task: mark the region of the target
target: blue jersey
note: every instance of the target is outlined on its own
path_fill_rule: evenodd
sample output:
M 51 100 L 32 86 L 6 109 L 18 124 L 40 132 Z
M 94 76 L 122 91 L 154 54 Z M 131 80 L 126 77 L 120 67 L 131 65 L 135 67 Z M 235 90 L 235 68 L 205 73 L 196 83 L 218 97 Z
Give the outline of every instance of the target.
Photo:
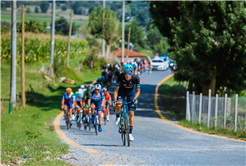
M 62 98 L 62 100 L 65 100 L 65 103 L 69 103 L 73 101 L 74 99 L 75 101 L 75 98 L 73 94 L 71 92 L 69 96 L 67 93 L 68 92 L 65 92 Z
M 105 98 L 104 94 L 101 90 L 98 94 L 97 96 L 94 90 L 90 95 L 89 100 L 90 98 L 93 102 L 97 102 L 102 101 L 103 98 Z

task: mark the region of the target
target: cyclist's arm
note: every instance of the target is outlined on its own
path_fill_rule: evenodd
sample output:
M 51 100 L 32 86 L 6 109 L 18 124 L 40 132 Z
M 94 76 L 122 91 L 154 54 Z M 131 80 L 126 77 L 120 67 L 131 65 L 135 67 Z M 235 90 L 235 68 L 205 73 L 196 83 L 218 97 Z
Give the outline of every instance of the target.
M 114 92 L 114 101 L 117 101 L 118 94 L 119 86 L 116 86 Z
M 62 103 L 61 101 L 62 105 L 63 108 L 64 106 L 64 101 L 66 101 L 62 99 Z
M 134 99 L 137 99 L 139 97 L 140 93 L 140 88 L 137 88 L 136 91 Z

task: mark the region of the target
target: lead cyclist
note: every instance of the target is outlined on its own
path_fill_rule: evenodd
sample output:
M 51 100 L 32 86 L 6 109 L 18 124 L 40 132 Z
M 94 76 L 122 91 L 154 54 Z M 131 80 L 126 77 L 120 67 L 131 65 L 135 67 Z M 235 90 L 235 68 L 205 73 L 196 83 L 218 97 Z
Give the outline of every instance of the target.
M 116 119 L 116 125 L 119 125 L 120 120 L 119 113 L 121 109 L 122 104 L 120 104 L 119 103 L 122 103 L 123 102 L 125 97 L 127 97 L 127 102 L 131 102 L 131 104 L 128 104 L 129 117 L 130 127 L 130 131 L 129 138 L 131 142 L 132 140 L 133 142 L 134 138 L 132 134 L 134 122 L 134 112 L 136 108 L 135 105 L 138 101 L 137 98 L 139 97 L 140 93 L 140 79 L 137 75 L 133 74 L 134 68 L 133 66 L 129 64 L 125 64 L 123 67 L 123 71 L 125 71 L 119 75 L 117 81 L 116 86 L 114 92 L 114 100 L 112 103 L 114 107 L 115 105 Z M 116 99 L 119 106 L 118 104 L 116 107 L 116 103 Z

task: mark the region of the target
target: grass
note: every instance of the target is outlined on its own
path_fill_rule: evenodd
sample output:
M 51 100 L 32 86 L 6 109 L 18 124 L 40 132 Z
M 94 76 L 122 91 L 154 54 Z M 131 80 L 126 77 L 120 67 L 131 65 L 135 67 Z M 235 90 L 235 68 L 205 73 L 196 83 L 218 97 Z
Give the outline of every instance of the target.
M 184 81 L 183 85 L 179 85 L 179 83 L 175 81 L 173 77 L 172 77 L 169 79 L 160 86 L 160 90 L 162 98 L 162 102 L 164 107 L 164 110 L 167 115 L 174 120 L 181 120 L 185 118 L 185 110 L 186 106 L 185 99 L 185 93 L 187 85 L 186 81 L 185 83 Z
M 36 99 L 32 102 L 28 100 L 26 104 L 26 108 L 21 108 L 20 101 L 17 105 L 17 111 L 13 108 L 10 114 L 8 112 L 9 107 L 10 85 L 10 63 L 5 62 L 1 70 L 1 95 L 4 100 L 4 105 L 1 120 L 1 162 L 7 164 L 14 164 L 21 160 L 25 160 L 25 165 L 67 165 L 64 161 L 58 160 L 54 160 L 54 158 L 58 158 L 62 155 L 68 153 L 69 149 L 68 145 L 61 142 L 54 130 L 52 122 L 56 116 L 60 113 L 61 99 L 62 95 L 67 87 L 71 87 L 74 91 L 78 89 L 81 84 L 87 84 L 95 80 L 100 74 L 100 72 L 79 72 L 78 75 L 82 78 L 83 82 L 77 81 L 77 84 L 71 85 L 55 82 L 56 86 L 49 83 L 48 87 L 43 87 L 43 83 L 44 79 L 42 74 L 36 72 L 41 68 L 42 64 L 38 63 L 33 66 L 26 66 L 26 72 L 25 74 L 26 80 L 25 84 L 26 90 L 30 89 L 29 85 L 31 85 L 36 93 L 32 96 Z M 20 73 L 17 68 L 17 93 L 21 94 L 21 80 Z M 26 154 L 27 159 L 22 158 Z M 44 64 L 45 68 L 49 65 L 48 64 Z M 70 66 L 76 65 L 74 64 Z
M 190 128 L 194 130 L 206 133 L 224 136 L 231 138 L 239 139 L 244 140 L 246 141 L 246 131 L 239 131 L 235 132 L 233 129 L 227 128 L 226 129 L 220 128 L 211 127 L 209 128 L 205 127 L 202 123 L 201 125 L 189 122 L 190 121 L 185 120 L 186 104 L 186 97 L 185 97 L 188 84 L 189 83 L 185 82 L 180 85 L 179 86 L 179 82 L 175 81 L 173 77 L 169 79 L 160 86 L 160 90 L 162 98 L 165 113 L 173 119 L 179 121 L 179 124 L 185 127 Z
M 221 136 L 225 136 L 229 138 L 240 139 L 246 141 L 246 132 L 244 131 L 238 131 L 236 132 L 232 129 L 215 128 L 214 127 L 212 128 L 208 128 L 203 125 L 195 124 L 190 122 L 186 120 L 182 120 L 178 123 L 181 125 L 185 127 L 191 128 L 191 129 L 202 132 L 210 134 L 220 135 Z

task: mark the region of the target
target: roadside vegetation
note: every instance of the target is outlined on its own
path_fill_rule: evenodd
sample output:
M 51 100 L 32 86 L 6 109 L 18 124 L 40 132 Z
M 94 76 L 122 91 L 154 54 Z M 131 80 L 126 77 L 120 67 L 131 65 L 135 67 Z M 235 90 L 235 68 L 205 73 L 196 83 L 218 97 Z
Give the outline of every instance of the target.
M 171 77 L 159 87 L 160 93 L 161 91 L 162 103 L 164 108 L 165 114 L 166 114 L 171 118 L 174 120 L 178 121 L 184 119 L 185 119 L 186 104 L 185 99 L 187 84 L 187 82 L 183 82 L 182 84 L 176 81 L 175 81 L 173 77 Z
M 164 110 L 165 114 L 166 114 L 172 119 L 179 122 L 178 123 L 178 124 L 191 129 L 202 132 L 210 134 L 220 135 L 221 136 L 225 136 L 229 138 L 241 139 L 246 141 L 246 131 L 244 130 L 235 132 L 233 129 L 230 129 L 216 128 L 213 126 L 209 128 L 205 127 L 202 123 L 201 125 L 192 123 L 186 120 L 185 121 L 186 111 L 186 92 L 188 88 L 188 83 L 186 82 L 180 83 L 182 82 L 175 81 L 174 77 L 171 77 L 160 86 L 159 89 L 161 93 Z

